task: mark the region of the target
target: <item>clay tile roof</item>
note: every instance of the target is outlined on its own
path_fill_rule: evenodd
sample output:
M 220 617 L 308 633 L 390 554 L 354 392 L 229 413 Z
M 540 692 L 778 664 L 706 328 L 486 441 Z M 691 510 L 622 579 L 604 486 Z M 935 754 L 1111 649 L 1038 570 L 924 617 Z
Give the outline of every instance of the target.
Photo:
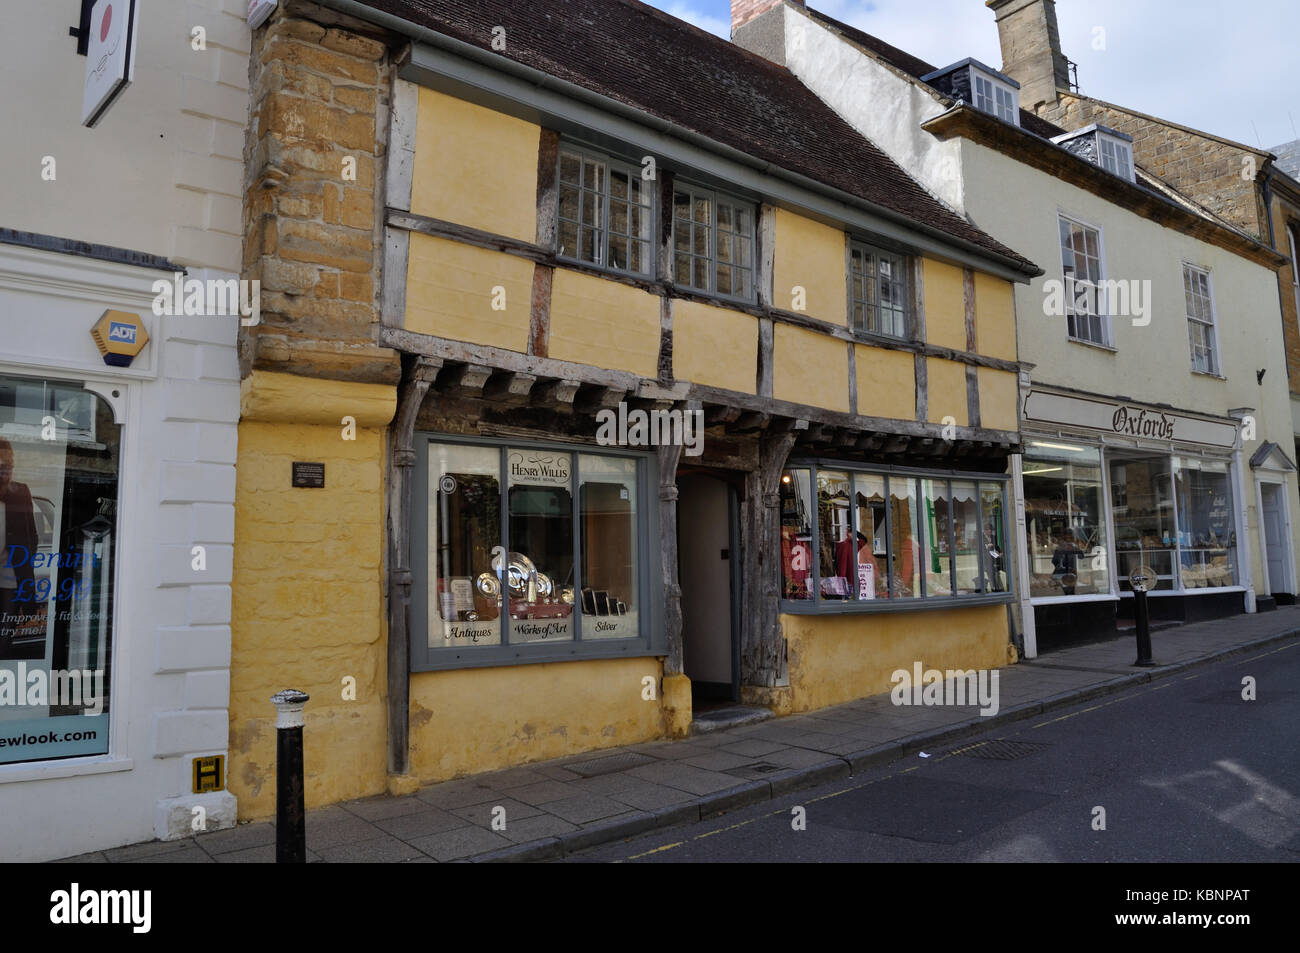
M 635 0 L 382 0 L 362 0 L 373 8 L 489 51 L 495 26 L 506 28 L 506 51 L 497 54 L 670 122 L 767 163 L 836 188 L 936 231 L 1017 263 L 1022 270 L 1037 272 L 1037 267 L 944 205 L 817 97 L 787 69 Z

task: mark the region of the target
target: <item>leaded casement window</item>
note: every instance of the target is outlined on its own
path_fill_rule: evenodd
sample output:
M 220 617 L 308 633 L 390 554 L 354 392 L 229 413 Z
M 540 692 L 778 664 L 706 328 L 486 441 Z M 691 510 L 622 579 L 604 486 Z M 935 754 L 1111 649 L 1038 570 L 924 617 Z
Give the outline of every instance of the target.
M 675 189 L 673 207 L 674 281 L 677 285 L 712 294 L 749 301 L 755 300 L 755 210 L 753 204 L 712 191 L 680 183 Z
M 1099 285 L 1103 278 L 1101 263 L 1101 238 L 1097 230 L 1062 215 L 1059 219 L 1059 229 L 1065 290 L 1065 306 L 1068 334 L 1071 339 L 1107 347 L 1113 346 L 1110 337 L 1110 324 L 1105 297 Z
M 602 156 L 573 148 L 561 148 L 559 164 L 558 255 L 628 274 L 651 275 L 653 261 L 651 242 L 653 227 L 652 183 L 644 180 L 639 169 Z
M 1191 356 L 1191 367 L 1195 371 L 1211 374 L 1219 374 L 1216 344 L 1214 313 L 1208 272 L 1193 265 L 1184 263 L 1183 268 L 1186 308 Z
M 910 294 L 907 259 L 903 256 L 854 242 L 850 247 L 850 309 L 854 329 L 862 332 L 900 338 L 906 337 L 908 332 L 908 303 Z

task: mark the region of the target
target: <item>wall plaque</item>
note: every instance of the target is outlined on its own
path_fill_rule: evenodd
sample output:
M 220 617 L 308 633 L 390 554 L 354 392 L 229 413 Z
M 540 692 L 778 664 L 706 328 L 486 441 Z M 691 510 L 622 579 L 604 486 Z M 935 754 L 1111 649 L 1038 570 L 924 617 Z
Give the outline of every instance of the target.
M 321 462 L 300 462 L 294 461 L 292 465 L 292 487 L 297 488 L 323 488 L 325 484 L 325 464 Z

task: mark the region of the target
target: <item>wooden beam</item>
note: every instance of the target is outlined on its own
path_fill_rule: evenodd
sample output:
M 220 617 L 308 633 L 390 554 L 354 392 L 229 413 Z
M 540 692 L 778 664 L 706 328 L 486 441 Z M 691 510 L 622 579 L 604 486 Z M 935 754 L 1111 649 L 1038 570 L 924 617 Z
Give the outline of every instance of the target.
M 729 432 L 740 433 L 745 433 L 765 430 L 771 421 L 770 415 L 759 412 L 746 412 L 740 414 L 736 422 L 727 428 Z
M 535 376 L 519 372 L 505 371 L 498 371 L 493 374 L 483 389 L 483 396 L 488 399 L 499 400 L 508 400 L 526 398 L 537 380 Z
M 437 386 L 439 390 L 458 390 L 473 394 L 480 393 L 487 381 L 494 371 L 493 367 L 476 364 L 455 364 L 444 367 L 438 377 Z
M 681 444 L 660 445 L 657 449 L 659 469 L 660 535 L 661 568 L 663 578 L 664 618 L 667 652 L 663 665 L 664 676 L 680 675 L 683 671 L 683 660 L 681 587 L 678 575 L 678 489 L 676 485 L 676 473 L 682 450 Z
M 759 439 L 759 466 L 746 474 L 741 527 L 742 572 L 741 595 L 742 615 L 741 674 L 743 686 L 769 688 L 788 684 L 788 663 L 779 616 L 781 549 L 779 534 L 779 497 L 780 477 L 796 438 L 794 430 L 777 434 L 769 431 Z
M 399 385 L 398 408 L 389 436 L 390 469 L 387 498 L 387 533 L 389 574 L 387 582 L 387 713 L 388 733 L 387 762 L 389 775 L 403 776 L 410 772 L 409 758 L 410 600 L 413 578 L 410 567 L 410 554 L 412 517 L 413 469 L 416 463 L 413 434 L 417 416 L 433 381 L 441 368 L 441 360 L 408 357 L 404 362 L 403 382 Z
M 537 406 L 555 408 L 571 409 L 576 395 L 581 385 L 581 381 L 562 379 L 547 381 L 536 385 L 532 388 L 530 404 Z
M 737 420 L 743 413 L 739 408 L 727 406 L 711 405 L 705 408 L 705 419 L 706 425 L 728 424 Z
M 579 391 L 574 403 L 577 411 L 583 413 L 594 413 L 600 410 L 616 408 L 627 396 L 628 391 L 624 389 L 590 385 L 584 385 Z

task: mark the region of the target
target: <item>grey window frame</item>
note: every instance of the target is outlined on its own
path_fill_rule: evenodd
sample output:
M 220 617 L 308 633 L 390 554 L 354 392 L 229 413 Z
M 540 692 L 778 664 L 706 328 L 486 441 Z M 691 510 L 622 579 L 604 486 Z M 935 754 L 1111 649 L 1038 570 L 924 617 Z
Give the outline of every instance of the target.
M 725 300 L 752 304 L 757 301 L 757 241 L 759 209 L 757 203 L 726 192 L 696 184 L 688 180 L 679 180 L 674 183 L 673 196 L 669 208 L 673 229 L 673 238 L 670 250 L 670 272 L 673 284 L 678 287 Z M 695 198 L 707 198 L 710 202 L 710 235 L 708 257 L 709 288 L 705 289 L 681 281 L 677 272 L 677 232 L 676 197 L 680 192 L 690 195 L 693 203 Z M 750 252 L 749 263 L 742 269 L 749 273 L 749 295 L 742 296 L 718 290 L 718 207 L 721 202 L 738 209 L 743 208 L 749 212 L 751 229 L 747 236 L 733 230 L 731 234 L 748 239 Z M 705 257 L 695 253 L 693 243 L 687 252 L 692 262 Z M 696 226 L 692 218 L 692 230 Z M 726 264 L 737 267 L 734 262 Z
M 911 339 L 914 318 L 912 308 L 914 263 L 911 256 L 860 240 L 851 239 L 849 243 L 848 268 L 849 289 L 848 316 L 850 328 L 855 334 L 892 341 L 906 341 Z M 866 318 L 868 308 L 872 306 L 866 300 L 857 298 L 858 278 L 853 266 L 854 252 L 874 257 L 886 256 L 897 261 L 900 268 L 902 291 L 902 330 L 898 334 L 873 330 L 855 322 L 855 308 L 861 300 Z M 880 306 L 878 301 L 874 306 L 879 316 Z
M 572 142 L 561 141 L 556 156 L 555 249 L 557 259 L 615 273 L 650 279 L 655 275 L 655 235 L 657 231 L 657 195 L 656 182 L 644 180 L 640 168 L 630 162 Z M 601 223 L 597 228 L 599 251 L 603 261 L 594 262 L 560 250 L 562 224 L 571 220 L 562 217 L 562 195 L 565 185 L 560 177 L 565 154 L 577 156 L 584 162 L 604 163 L 605 173 L 600 192 L 602 199 Z M 612 177 L 614 171 L 622 172 L 641 181 L 649 202 L 644 206 L 636 204 L 647 215 L 648 235 L 647 239 L 628 239 L 645 243 L 644 270 L 609 265 L 611 233 Z M 582 183 L 580 174 L 578 188 L 580 204 L 584 199 L 584 193 L 588 191 Z M 579 229 L 590 227 L 581 222 L 581 203 L 576 224 Z
M 794 615 L 829 615 L 908 611 L 1005 604 L 1017 601 L 1015 573 L 1011 558 L 1015 526 L 1008 508 L 1011 486 L 1011 475 L 948 470 L 933 470 L 885 465 L 866 466 L 832 458 L 791 458 L 781 472 L 804 469 L 809 471 L 812 498 L 809 587 L 812 599 L 794 600 L 779 596 L 779 612 Z M 940 596 L 926 593 L 925 572 L 919 572 L 921 594 L 909 598 L 893 599 L 892 576 L 890 572 L 890 598 L 864 600 L 856 598 L 857 582 L 853 580 L 851 599 L 826 601 L 821 595 L 820 544 L 817 478 L 819 469 L 884 476 L 889 554 L 892 543 L 892 518 L 888 504 L 892 478 L 911 481 L 918 507 L 917 545 L 923 554 L 929 522 L 924 513 L 923 480 L 932 480 L 945 486 L 950 508 L 948 524 L 950 595 Z M 978 527 L 981 535 L 976 546 L 978 557 L 978 577 L 986 591 L 962 595 L 956 592 L 955 528 L 951 514 L 952 484 L 954 480 L 975 482 Z M 994 593 L 987 591 L 990 569 L 982 537 L 984 512 L 981 484 L 1000 485 L 1004 535 L 1003 558 L 1006 563 L 1007 591 Z M 856 483 L 851 480 L 850 507 L 850 526 L 855 533 L 858 526 Z M 784 587 L 778 579 L 778 592 L 784 592 Z M 775 572 L 783 571 L 779 559 Z
M 663 656 L 667 652 L 663 615 L 663 583 L 658 552 L 661 525 L 658 503 L 658 463 L 656 453 L 582 444 L 493 438 L 417 430 L 414 444 L 416 451 L 410 519 L 412 589 L 410 601 L 409 656 L 412 672 L 435 671 L 595 659 Z M 502 644 L 464 647 L 429 647 L 428 642 L 429 608 L 428 600 L 429 566 L 428 554 L 429 448 L 430 444 L 497 448 L 500 457 L 501 543 L 509 552 L 508 483 L 506 476 L 506 450 L 511 449 L 551 450 L 573 454 L 570 488 L 574 513 L 573 548 L 576 582 L 582 566 L 580 511 L 581 468 L 579 454 L 637 459 L 638 552 L 637 579 L 641 631 L 637 638 L 583 640 L 581 599 L 575 598 L 573 618 L 574 638 L 563 642 L 509 643 L 509 611 L 498 614 Z

